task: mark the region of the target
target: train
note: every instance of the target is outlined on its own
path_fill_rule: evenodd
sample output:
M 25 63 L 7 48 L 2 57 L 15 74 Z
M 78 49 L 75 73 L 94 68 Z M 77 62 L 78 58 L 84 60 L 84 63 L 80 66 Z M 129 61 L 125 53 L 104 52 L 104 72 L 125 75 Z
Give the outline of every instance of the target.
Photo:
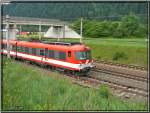
M 15 58 L 16 59 L 24 59 L 24 60 L 33 62 L 47 66 L 52 69 L 59 69 L 63 71 L 64 72 L 69 73 L 67 72 L 77 75 L 87 75 L 93 67 L 94 67 L 92 58 L 91 51 L 90 47 L 89 47 L 82 43 L 76 42 L 55 42 L 37 41 L 28 41 L 14 40 L 10 40 L 9 43 L 9 51 L 7 51 L 7 40 L 2 39 L 4 40 L 1 41 L 2 47 L 2 54 L 5 55 L 9 52 L 11 57 Z

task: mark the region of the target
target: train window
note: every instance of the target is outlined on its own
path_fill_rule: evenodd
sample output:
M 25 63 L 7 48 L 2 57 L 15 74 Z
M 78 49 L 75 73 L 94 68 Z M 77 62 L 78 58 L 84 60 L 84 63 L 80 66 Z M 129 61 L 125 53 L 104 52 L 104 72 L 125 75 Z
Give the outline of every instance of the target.
M 25 52 L 25 47 L 21 46 L 21 52 Z
M 29 54 L 32 54 L 32 48 L 29 48 Z
M 29 48 L 27 47 L 25 47 L 25 53 L 29 54 Z
M 36 55 L 36 48 L 32 48 L 32 54 L 35 55 Z
M 7 45 L 6 44 L 2 44 L 2 48 L 5 49 L 7 48 Z
M 16 51 L 16 46 L 14 44 L 12 47 L 12 50 Z
M 49 58 L 54 58 L 54 51 L 53 50 L 49 50 L 48 54 Z
M 17 51 L 20 52 L 21 52 L 21 47 L 19 46 L 17 46 Z
M 45 57 L 48 57 L 48 48 L 45 48 Z
M 59 59 L 59 52 L 57 51 L 54 52 L 54 57 L 55 59 Z
M 68 51 L 68 57 L 71 57 L 71 51 Z
M 61 60 L 65 60 L 66 58 L 66 53 L 64 52 L 59 52 L 59 59 Z
M 7 48 L 7 44 L 4 44 L 3 47 L 5 50 Z
M 40 49 L 40 55 L 43 56 L 45 55 L 43 54 L 45 54 L 43 49 Z
M 2 50 L 4 48 L 4 44 L 2 44 L 1 46 Z

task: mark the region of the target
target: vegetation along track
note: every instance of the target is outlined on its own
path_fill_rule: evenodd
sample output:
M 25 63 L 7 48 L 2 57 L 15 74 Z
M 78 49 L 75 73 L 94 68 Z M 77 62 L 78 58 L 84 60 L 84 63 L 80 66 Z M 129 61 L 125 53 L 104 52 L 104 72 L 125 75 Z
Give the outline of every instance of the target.
M 102 73 L 98 72 L 99 73 L 95 72 L 88 76 L 82 76 L 82 77 L 70 75 L 71 74 L 63 74 L 65 73 L 61 74 L 65 76 L 63 77 L 69 77 L 69 79 L 70 79 L 75 83 L 76 83 L 85 87 L 92 87 L 98 89 L 99 89 L 99 85 L 104 84 L 108 85 L 111 88 L 115 90 L 119 90 L 118 89 L 123 91 L 124 92 L 128 92 L 133 94 L 140 95 L 146 97 L 147 97 L 147 90 L 145 87 L 144 90 L 141 86 L 140 89 L 138 86 L 134 87 L 128 86 L 130 85 L 123 84 L 119 82 L 115 82 L 114 80 L 110 79 L 99 78 L 101 77 L 96 75 L 99 75 L 103 73 L 101 72 Z M 47 71 L 47 68 L 43 68 L 41 69 L 46 69 Z M 40 67 L 36 65 L 34 65 L 37 67 Z M 105 75 L 101 75 L 104 76 L 106 76 L 106 72 Z M 141 84 L 138 85 L 142 86 Z M 22 61 L 21 63 L 23 63 Z M 30 63 L 29 61 L 28 63 Z M 27 64 L 26 62 L 25 64 Z M 107 75 L 108 77 L 108 74 Z

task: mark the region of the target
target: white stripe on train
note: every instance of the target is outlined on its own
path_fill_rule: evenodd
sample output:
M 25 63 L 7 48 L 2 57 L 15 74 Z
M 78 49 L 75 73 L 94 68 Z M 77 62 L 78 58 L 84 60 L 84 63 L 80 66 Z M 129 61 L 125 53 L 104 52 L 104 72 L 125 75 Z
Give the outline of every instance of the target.
M 20 56 L 25 58 L 29 58 L 30 59 L 31 58 L 42 62 L 49 63 L 53 64 L 60 65 L 72 68 L 80 70 L 81 69 L 88 67 L 94 67 L 90 64 L 92 63 L 82 64 L 75 64 L 61 61 L 57 60 L 50 59 L 46 58 L 46 59 L 41 57 L 30 55 L 17 52 L 17 56 Z M 16 52 L 10 51 L 10 55 L 16 55 Z M 7 50 L 3 50 L 3 53 L 7 54 Z

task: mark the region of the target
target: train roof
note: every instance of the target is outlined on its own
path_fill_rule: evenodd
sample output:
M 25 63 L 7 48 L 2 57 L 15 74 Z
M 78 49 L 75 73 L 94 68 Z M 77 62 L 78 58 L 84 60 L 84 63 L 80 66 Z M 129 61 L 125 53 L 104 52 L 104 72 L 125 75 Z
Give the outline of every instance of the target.
M 43 41 L 42 43 L 54 45 L 63 45 L 67 46 L 78 45 L 82 45 L 82 43 L 76 42 L 47 42 Z
M 13 40 L 15 41 L 11 41 L 9 42 L 13 44 L 17 43 L 18 46 L 22 46 L 20 45 L 34 48 L 46 48 L 54 50 L 65 50 L 63 51 L 67 50 L 71 50 L 80 51 L 87 49 L 91 49 L 82 43 L 76 42 L 48 42 L 44 41 L 42 42 L 30 41 L 32 42 L 25 41 Z M 6 40 L 3 41 L 6 43 Z

